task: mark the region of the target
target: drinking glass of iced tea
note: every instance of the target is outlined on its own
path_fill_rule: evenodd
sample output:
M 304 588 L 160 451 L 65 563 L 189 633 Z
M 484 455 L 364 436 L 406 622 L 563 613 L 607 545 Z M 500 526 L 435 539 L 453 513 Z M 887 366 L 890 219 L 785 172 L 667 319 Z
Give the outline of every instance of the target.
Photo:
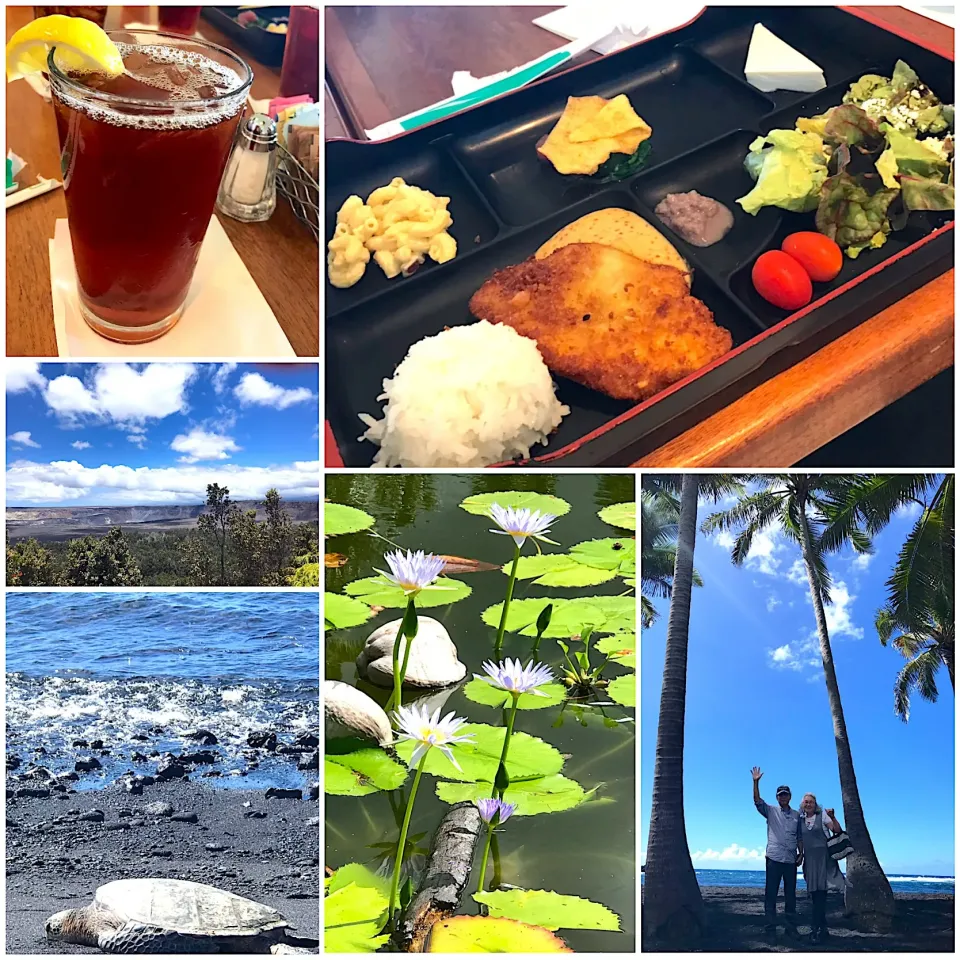
M 132 343 L 151 341 L 168 331 L 180 318 L 252 76 L 249 66 L 226 49 L 206 42 L 174 35 L 137 30 L 110 32 L 124 62 L 125 72 L 117 77 L 94 74 L 74 75 L 59 66 L 55 47 L 48 57 L 48 70 L 56 113 L 68 222 L 77 274 L 81 311 L 88 325 L 110 340 Z

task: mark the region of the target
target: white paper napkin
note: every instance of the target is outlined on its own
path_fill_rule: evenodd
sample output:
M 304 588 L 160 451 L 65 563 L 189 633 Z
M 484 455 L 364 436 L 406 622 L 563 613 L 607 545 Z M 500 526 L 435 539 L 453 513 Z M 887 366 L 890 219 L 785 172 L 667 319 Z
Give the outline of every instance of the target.
M 73 254 L 66 220 L 57 220 L 54 237 L 49 243 L 53 308 L 59 357 L 238 357 L 289 357 L 295 354 L 277 320 L 218 221 L 214 215 L 205 237 L 184 311 L 178 323 L 162 337 L 145 344 L 120 344 L 99 336 L 85 322 L 80 313 Z
M 639 41 L 681 26 L 694 19 L 704 7 L 702 3 L 666 3 L 659 6 L 621 0 L 581 0 L 535 19 L 533 23 L 568 40 L 576 40 L 596 33 L 598 25 L 606 25 L 610 30 L 603 39 L 592 44 L 591 49 L 602 55 L 614 52 Z

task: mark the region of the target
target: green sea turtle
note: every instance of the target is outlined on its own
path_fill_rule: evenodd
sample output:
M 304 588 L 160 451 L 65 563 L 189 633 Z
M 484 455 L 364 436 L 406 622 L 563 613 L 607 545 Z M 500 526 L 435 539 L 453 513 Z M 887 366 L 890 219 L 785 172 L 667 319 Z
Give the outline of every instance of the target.
M 110 953 L 251 953 L 294 952 L 289 950 L 273 951 L 274 946 L 297 940 L 288 933 L 292 928 L 279 912 L 268 906 L 204 884 L 179 879 L 142 878 L 113 881 L 97 888 L 93 904 L 60 912 L 46 920 L 45 931 L 48 939 L 93 946 Z

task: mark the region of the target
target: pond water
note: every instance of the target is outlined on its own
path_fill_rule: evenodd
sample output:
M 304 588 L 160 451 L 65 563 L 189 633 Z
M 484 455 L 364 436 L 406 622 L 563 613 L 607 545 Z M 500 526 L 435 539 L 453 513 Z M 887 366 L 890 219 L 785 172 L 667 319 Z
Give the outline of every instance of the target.
M 620 916 L 622 932 L 562 930 L 557 933 L 577 952 L 633 951 L 635 923 L 635 723 L 614 721 L 634 713 L 615 704 L 602 710 L 559 706 L 519 712 L 516 729 L 543 739 L 567 757 L 563 773 L 589 790 L 598 787 L 594 800 L 568 811 L 512 819 L 499 837 L 502 883 L 584 897 L 606 905 Z M 570 512 L 556 521 L 549 536 L 561 546 L 545 548 L 557 553 L 585 540 L 621 535 L 597 516 L 599 508 L 635 499 L 633 475 L 327 475 L 326 499 L 362 509 L 376 518 L 375 531 L 329 538 L 325 549 L 347 556 L 346 565 L 326 571 L 326 590 L 339 594 L 347 583 L 384 568 L 383 553 L 396 546 L 502 564 L 512 557 L 512 540 L 488 533 L 492 521 L 463 511 L 458 504 L 470 495 L 508 490 L 525 490 L 556 495 L 571 504 Z M 325 863 L 333 867 L 359 861 L 387 873 L 398 838 L 403 803 L 398 794 L 378 793 L 362 798 L 327 795 Z M 496 571 L 451 575 L 471 585 L 472 595 L 454 604 L 422 611 L 445 624 L 471 677 L 492 654 L 496 630 L 481 623 L 481 611 L 502 601 L 508 578 Z M 383 705 L 390 692 L 356 679 L 355 659 L 372 630 L 401 614 L 387 609 L 360 627 L 326 632 L 325 677 L 358 686 Z M 435 779 L 427 776 L 419 788 L 410 831 L 417 839 L 413 868 L 422 867 L 437 826 L 449 807 L 435 796 Z M 624 583 L 617 579 L 598 586 L 574 589 L 538 586 L 518 579 L 514 599 L 623 594 Z M 503 726 L 503 713 L 467 699 L 460 687 L 449 688 L 444 710 L 477 722 Z M 531 640 L 508 632 L 502 656 L 529 658 Z M 544 639 L 538 657 L 561 674 L 562 653 L 554 640 Z M 460 912 L 476 914 L 475 892 L 482 844 L 478 844 L 475 868 Z M 628 671 L 612 663 L 604 675 L 609 678 Z M 528 544 L 523 555 L 535 552 Z

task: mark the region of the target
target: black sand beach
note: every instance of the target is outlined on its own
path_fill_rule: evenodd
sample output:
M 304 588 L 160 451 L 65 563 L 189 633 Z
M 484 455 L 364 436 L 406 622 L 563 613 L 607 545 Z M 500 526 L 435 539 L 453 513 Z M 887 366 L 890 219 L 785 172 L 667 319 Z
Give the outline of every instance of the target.
M 827 909 L 830 938 L 815 946 L 809 943 L 809 902 L 802 892 L 798 892 L 797 908 L 800 940 L 792 940 L 783 933 L 783 898 L 778 899 L 778 935 L 776 944 L 769 944 L 763 934 L 763 890 L 756 888 L 719 887 L 700 887 L 706 907 L 709 931 L 700 947 L 701 952 L 753 951 L 780 952 L 954 952 L 954 896 L 947 894 L 897 894 L 898 914 L 891 932 L 887 934 L 870 934 L 857 931 L 843 915 L 843 900 L 840 894 L 829 894 Z M 644 942 L 643 950 L 650 951 L 656 948 Z
M 120 878 L 141 876 L 172 877 L 204 882 L 275 907 L 296 927 L 298 937 L 319 939 L 319 832 L 318 805 L 310 800 L 266 798 L 264 790 L 219 789 L 187 780 L 156 783 L 134 797 L 116 785 L 99 790 L 53 794 L 43 798 L 12 795 L 29 786 L 8 779 L 6 848 L 7 856 L 6 916 L 6 952 L 21 954 L 99 952 L 82 946 L 47 942 L 42 925 L 53 912 L 90 903 L 98 885 Z M 167 804 L 173 811 L 159 810 L 154 804 Z

